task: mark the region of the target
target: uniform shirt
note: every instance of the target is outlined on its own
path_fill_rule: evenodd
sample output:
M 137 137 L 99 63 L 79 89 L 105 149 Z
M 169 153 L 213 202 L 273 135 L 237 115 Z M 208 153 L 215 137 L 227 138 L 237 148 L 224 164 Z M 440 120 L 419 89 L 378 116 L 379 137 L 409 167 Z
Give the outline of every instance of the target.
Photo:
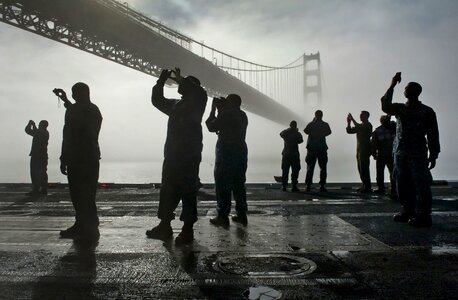
M 37 129 L 35 126 L 31 127 L 27 126 L 25 130 L 25 132 L 33 137 L 31 151 L 29 155 L 34 157 L 41 158 L 47 158 L 48 156 L 47 149 L 49 137 L 49 132 L 45 129 Z
M 395 135 L 396 127 L 395 122 L 391 122 L 386 126 L 382 125 L 376 128 L 372 134 L 371 141 L 371 145 L 372 155 L 376 155 L 386 157 L 391 157 L 393 150 L 393 143 Z
M 226 108 L 217 114 L 218 116 L 211 115 L 206 121 L 206 126 L 210 132 L 217 132 L 218 136 L 217 146 L 216 144 L 217 151 L 224 151 L 226 150 L 231 152 L 243 154 L 247 152 L 247 148 L 245 140 L 248 123 L 247 115 L 239 108 Z
M 421 157 L 426 159 L 428 150 L 431 158 L 437 158 L 440 151 L 439 135 L 436 115 L 433 109 L 423 104 L 419 101 L 413 104 L 408 102 L 404 104 L 398 103 L 392 103 L 393 90 L 391 87 L 382 98 L 382 109 L 385 113 L 396 116 L 397 120 L 396 134 L 394 142 L 393 151 L 394 155 L 416 158 Z
M 326 136 L 330 135 L 331 131 L 330 127 L 328 123 L 318 119 L 314 119 L 312 122 L 308 123 L 304 131 L 308 135 L 307 144 L 306 148 L 311 151 L 324 151 L 328 149 L 326 142 Z
M 152 98 L 152 104 L 163 113 L 169 116 L 167 132 L 167 136 L 164 148 L 164 157 L 182 158 L 185 159 L 192 157 L 200 157 L 203 148 L 202 139 L 202 129 L 201 124 L 207 101 L 207 94 L 201 86 L 193 84 L 191 81 L 184 79 L 181 84 L 182 88 L 185 92 L 181 99 L 168 99 L 163 96 L 163 89 L 164 85 L 159 83 L 153 87 Z
M 371 140 L 372 130 L 372 126 L 370 122 L 364 122 L 362 123 L 355 123 L 354 127 L 347 126 L 346 129 L 347 133 L 352 134 L 356 134 L 357 138 L 357 154 L 361 154 L 365 155 L 370 156 L 371 151 L 370 138 Z
M 98 139 L 102 121 L 102 116 L 97 106 L 89 101 L 80 101 L 67 106 L 65 117 L 65 123 L 63 131 L 63 137 L 61 159 L 62 163 L 70 164 L 74 163 L 81 164 L 91 163 L 100 159 L 100 151 Z
M 290 128 L 283 130 L 280 134 L 280 135 L 284 141 L 284 147 L 282 153 L 282 155 L 287 156 L 299 156 L 299 153 L 298 144 L 301 144 L 303 142 L 303 138 L 301 134 L 298 130 L 297 128 Z

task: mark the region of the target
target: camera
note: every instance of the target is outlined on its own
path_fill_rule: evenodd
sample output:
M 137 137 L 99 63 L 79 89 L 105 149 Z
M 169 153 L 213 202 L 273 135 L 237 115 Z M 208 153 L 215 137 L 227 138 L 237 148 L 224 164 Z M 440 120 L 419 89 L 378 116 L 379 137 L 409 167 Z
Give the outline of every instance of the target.
M 213 100 L 212 105 L 216 107 L 218 110 L 219 111 L 223 110 L 226 103 L 226 99 L 223 97 L 214 97 Z
M 55 88 L 54 87 L 53 92 L 54 94 L 59 97 L 61 96 L 61 89 Z

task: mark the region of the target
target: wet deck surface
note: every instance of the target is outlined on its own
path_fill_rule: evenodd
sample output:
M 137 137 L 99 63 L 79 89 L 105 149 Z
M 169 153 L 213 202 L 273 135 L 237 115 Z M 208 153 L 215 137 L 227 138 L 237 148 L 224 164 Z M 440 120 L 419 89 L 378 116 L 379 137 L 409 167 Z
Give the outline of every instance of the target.
M 417 229 L 391 221 L 391 215 L 399 210 L 398 203 L 384 196 L 357 194 L 351 186 L 330 186 L 328 193 L 287 193 L 279 191 L 276 186 L 249 185 L 249 224 L 247 228 L 233 223 L 228 230 L 211 226 L 208 220 L 216 213 L 214 192 L 211 186 L 205 186 L 199 193 L 199 219 L 195 228 L 195 243 L 188 247 L 175 247 L 173 242 L 167 243 L 146 238 L 145 231 L 158 223 L 155 217 L 158 206 L 158 188 L 122 187 L 100 188 L 98 195 L 98 206 L 101 218 L 101 238 L 96 246 L 75 245 L 71 240 L 59 239 L 59 231 L 73 223 L 73 211 L 67 190 L 63 187 L 52 188 L 47 197 L 33 198 L 23 196 L 29 187 L 18 185 L 1 185 L 0 193 L 0 299 L 245 299 L 243 293 L 251 287 L 266 286 L 275 290 L 270 295 L 281 295 L 282 299 L 456 299 L 458 294 L 458 190 L 450 185 L 433 187 L 433 228 Z M 175 220 L 172 224 L 175 235 L 180 231 L 181 221 Z

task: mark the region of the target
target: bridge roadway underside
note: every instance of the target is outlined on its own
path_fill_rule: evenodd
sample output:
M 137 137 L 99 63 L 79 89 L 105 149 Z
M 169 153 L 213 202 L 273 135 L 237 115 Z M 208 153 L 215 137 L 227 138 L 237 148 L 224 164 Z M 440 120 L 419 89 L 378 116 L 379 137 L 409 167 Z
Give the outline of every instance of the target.
M 195 75 L 207 90 L 210 96 L 223 95 L 234 93 L 239 94 L 242 98 L 244 108 L 253 113 L 281 124 L 288 125 L 292 119 L 303 120 L 302 116 L 265 95 L 214 65 L 209 61 L 197 55 L 176 43 L 162 36 L 132 17 L 107 4 L 102 0 L 0 0 L 2 8 L 0 21 L 40 35 L 154 76 L 158 76 L 163 68 L 171 69 L 177 66 L 181 68 L 183 75 Z
M 357 194 L 352 186 L 330 185 L 327 193 L 312 192 L 308 193 L 281 192 L 276 185 L 248 185 L 249 225 L 245 227 L 232 223 L 229 229 L 217 228 L 209 224 L 209 217 L 216 215 L 213 186 L 206 185 L 199 192 L 199 219 L 195 227 L 195 242 L 189 247 L 175 247 L 172 242 L 164 242 L 145 238 L 145 231 L 159 222 L 154 216 L 158 207 L 158 188 L 129 186 L 100 189 L 98 193 L 98 207 L 101 218 L 101 237 L 98 244 L 91 247 L 75 244 L 70 240 L 58 238 L 59 230 L 73 224 L 73 212 L 67 189 L 61 187 L 51 189 L 48 197 L 32 198 L 23 195 L 30 187 L 15 185 L 1 185 L 0 190 L 0 299 L 243 299 L 243 292 L 254 286 L 267 286 L 286 299 L 455 299 L 458 292 L 458 190 L 450 185 L 434 187 L 433 227 L 428 229 L 414 229 L 405 224 L 393 223 L 390 216 L 398 210 L 398 203 L 384 196 L 364 196 Z M 172 224 L 175 236 L 180 231 L 181 221 L 175 220 Z

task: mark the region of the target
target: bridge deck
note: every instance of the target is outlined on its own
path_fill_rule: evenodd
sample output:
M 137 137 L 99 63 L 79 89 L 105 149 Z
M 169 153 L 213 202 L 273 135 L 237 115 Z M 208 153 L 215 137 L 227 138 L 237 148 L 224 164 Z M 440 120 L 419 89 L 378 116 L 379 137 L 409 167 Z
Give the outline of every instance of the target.
M 70 0 L 66 1 L 54 0 L 0 0 L 0 21 L 40 35 L 140 71 L 157 77 L 162 69 L 171 69 L 177 66 L 181 68 L 183 75 L 196 75 L 211 96 L 226 95 L 234 92 L 242 97 L 244 109 L 278 123 L 287 125 L 293 119 L 302 120 L 303 116 L 284 106 L 242 81 L 216 66 L 210 61 L 197 55 L 171 40 L 158 33 L 139 21 L 133 14 L 126 14 L 117 7 L 108 4 L 113 1 L 101 0 Z

